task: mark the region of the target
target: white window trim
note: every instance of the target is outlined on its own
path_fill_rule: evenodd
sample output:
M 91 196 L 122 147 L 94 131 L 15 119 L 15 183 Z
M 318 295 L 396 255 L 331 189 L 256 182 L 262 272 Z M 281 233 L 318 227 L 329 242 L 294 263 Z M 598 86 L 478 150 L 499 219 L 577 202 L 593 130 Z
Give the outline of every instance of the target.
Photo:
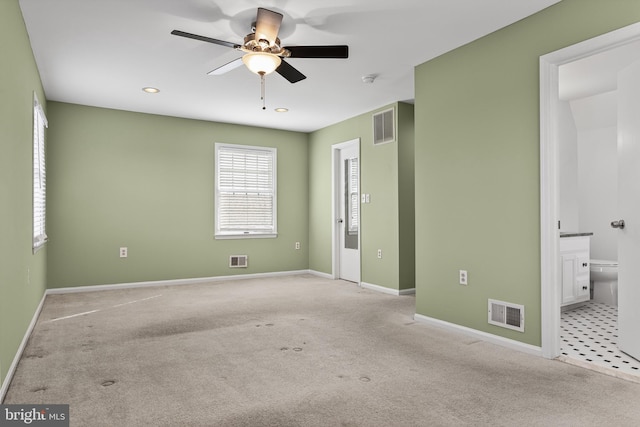
M 215 176 L 214 180 L 215 196 L 215 206 L 214 211 L 215 213 L 214 226 L 215 239 L 234 239 L 257 238 L 277 238 L 277 149 L 272 147 L 265 147 L 244 145 L 221 143 L 215 143 Z M 273 198 L 273 209 L 272 213 L 273 227 L 268 230 L 221 230 L 219 222 L 220 216 L 219 210 L 221 205 L 220 200 L 221 194 L 219 183 L 220 172 L 219 161 L 219 151 L 224 148 L 238 150 L 252 150 L 271 153 L 273 159 L 272 174 L 273 190 L 272 188 Z
M 48 238 L 46 232 L 46 168 L 45 145 L 46 138 L 45 129 L 49 125 L 41 105 L 38 100 L 37 96 L 34 91 L 33 116 L 33 140 L 32 144 L 33 148 L 33 191 L 32 210 L 33 238 L 32 243 L 33 253 L 36 253 L 47 242 Z

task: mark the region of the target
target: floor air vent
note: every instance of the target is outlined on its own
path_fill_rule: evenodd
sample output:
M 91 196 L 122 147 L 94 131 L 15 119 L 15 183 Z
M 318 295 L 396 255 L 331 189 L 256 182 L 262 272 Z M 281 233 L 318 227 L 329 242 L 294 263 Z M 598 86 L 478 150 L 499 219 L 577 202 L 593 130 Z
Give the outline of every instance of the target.
M 248 256 L 246 255 L 231 255 L 229 259 L 229 267 L 232 268 L 247 268 L 248 266 Z
M 495 300 L 488 299 L 488 323 L 517 331 L 524 332 L 524 306 Z

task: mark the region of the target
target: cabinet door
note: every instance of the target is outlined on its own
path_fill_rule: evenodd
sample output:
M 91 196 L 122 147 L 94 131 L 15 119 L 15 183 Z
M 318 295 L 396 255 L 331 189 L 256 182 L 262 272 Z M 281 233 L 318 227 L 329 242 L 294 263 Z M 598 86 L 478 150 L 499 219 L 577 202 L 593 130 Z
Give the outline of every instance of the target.
M 582 277 L 577 280 L 576 286 L 577 284 L 576 291 L 576 297 L 578 301 L 584 301 L 590 299 L 590 284 L 589 277 Z
M 576 254 L 561 254 L 562 274 L 562 304 L 574 302 L 576 298 L 576 294 L 575 283 L 577 258 Z
M 589 254 L 588 252 L 586 253 L 582 253 L 578 254 L 578 265 L 577 274 L 580 275 L 589 275 L 590 270 L 589 259 Z
M 589 252 L 582 252 L 577 254 L 577 264 L 576 287 L 576 297 L 578 302 L 586 301 L 590 299 L 590 267 Z

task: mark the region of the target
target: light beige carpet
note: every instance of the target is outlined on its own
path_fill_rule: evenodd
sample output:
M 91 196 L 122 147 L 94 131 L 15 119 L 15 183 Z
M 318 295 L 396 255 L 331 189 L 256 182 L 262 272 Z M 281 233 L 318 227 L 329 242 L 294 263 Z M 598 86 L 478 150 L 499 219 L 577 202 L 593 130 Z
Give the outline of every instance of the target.
M 517 352 L 413 321 L 414 298 L 390 296 L 359 288 L 355 284 L 307 275 L 193 285 L 106 291 L 49 296 L 3 403 L 69 403 L 72 426 L 511 426 L 640 426 L 640 385 L 564 363 Z

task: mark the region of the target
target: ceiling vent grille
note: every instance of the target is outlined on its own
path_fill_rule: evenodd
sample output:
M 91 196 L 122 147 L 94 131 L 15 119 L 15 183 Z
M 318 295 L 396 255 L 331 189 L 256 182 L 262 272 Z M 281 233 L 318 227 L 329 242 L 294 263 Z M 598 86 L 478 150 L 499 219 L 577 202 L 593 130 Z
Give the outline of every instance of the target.
M 524 306 L 522 305 L 515 304 L 489 299 L 488 302 L 488 323 L 494 325 L 522 332 L 524 332 Z
M 376 145 L 383 144 L 395 141 L 395 126 L 394 109 L 392 108 L 373 115 L 374 139 L 373 143 Z
M 248 256 L 246 255 L 231 255 L 229 259 L 229 267 L 232 268 L 247 268 L 248 266 Z

